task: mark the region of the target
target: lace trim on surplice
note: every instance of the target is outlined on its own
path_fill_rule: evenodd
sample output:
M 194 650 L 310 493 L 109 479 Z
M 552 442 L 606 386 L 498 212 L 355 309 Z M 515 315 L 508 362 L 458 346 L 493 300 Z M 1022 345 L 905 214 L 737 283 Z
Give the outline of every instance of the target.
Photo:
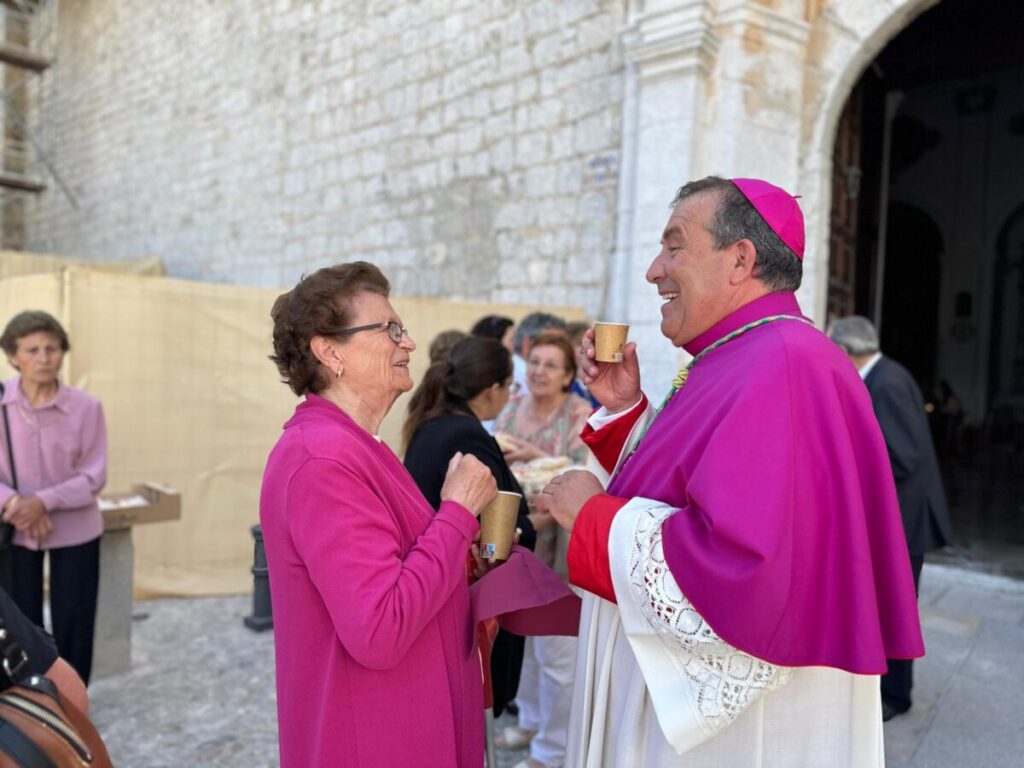
M 629 562 L 629 585 L 650 627 L 672 653 L 678 667 L 696 690 L 700 716 L 709 732 L 717 732 L 734 721 L 747 707 L 766 692 L 786 685 L 792 674 L 792 669 L 764 662 L 725 643 L 704 620 L 680 590 L 666 563 L 662 545 L 662 522 L 678 510 L 659 504 L 643 510 L 639 515 Z

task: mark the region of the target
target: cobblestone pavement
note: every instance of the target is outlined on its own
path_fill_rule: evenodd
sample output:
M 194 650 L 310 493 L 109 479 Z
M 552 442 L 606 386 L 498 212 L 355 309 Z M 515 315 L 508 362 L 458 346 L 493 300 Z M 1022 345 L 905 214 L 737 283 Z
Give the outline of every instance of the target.
M 91 715 L 105 739 L 116 768 L 275 768 L 279 765 L 272 632 L 254 633 L 243 626 L 242 618 L 251 611 L 251 598 L 247 596 L 136 601 L 133 628 L 133 663 L 130 673 L 95 681 L 90 687 Z M 525 757 L 525 753 L 498 752 L 498 768 L 511 768 Z M 513 722 L 503 717 L 498 726 Z
M 242 618 L 251 608 L 251 599 L 246 597 L 213 598 L 142 601 L 135 603 L 136 620 L 133 624 L 133 665 L 129 673 L 93 682 L 90 687 L 91 713 L 107 744 L 117 768 L 229 768 L 260 768 L 278 765 L 272 632 L 256 634 L 243 627 Z
M 242 626 L 242 617 L 251 610 L 249 597 L 150 600 L 136 603 L 133 644 L 133 667 L 129 673 L 95 682 L 90 688 L 93 718 L 105 737 L 117 768 L 260 768 L 278 765 L 272 633 L 255 634 Z M 1024 687 L 1024 583 L 928 564 L 922 577 L 921 609 L 929 655 L 915 665 L 915 707 L 886 725 L 886 747 L 888 768 L 981 768 L 1017 765 L 1024 748 L 1024 730 L 1020 725 L 1020 692 Z M 526 754 L 498 752 L 498 768 L 512 768 Z M 504 716 L 498 726 L 513 722 Z

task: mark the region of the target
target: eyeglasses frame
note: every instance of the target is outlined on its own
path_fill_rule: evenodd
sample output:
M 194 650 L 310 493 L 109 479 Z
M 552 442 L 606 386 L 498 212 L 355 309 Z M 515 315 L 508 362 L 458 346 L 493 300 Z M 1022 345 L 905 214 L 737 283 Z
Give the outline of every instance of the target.
M 408 335 L 408 330 L 399 323 L 395 321 L 386 321 L 377 323 L 332 331 L 323 335 L 348 336 L 363 331 L 386 328 L 390 340 L 396 344 L 400 344 L 404 336 Z M 396 327 L 398 338 L 395 338 L 395 329 Z

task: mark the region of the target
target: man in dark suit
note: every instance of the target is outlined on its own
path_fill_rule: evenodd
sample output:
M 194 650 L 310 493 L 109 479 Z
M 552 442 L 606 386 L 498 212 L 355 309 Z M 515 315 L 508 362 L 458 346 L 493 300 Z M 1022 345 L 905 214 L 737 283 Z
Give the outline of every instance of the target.
M 880 353 L 877 332 L 870 321 L 860 315 L 837 320 L 829 330 L 829 337 L 845 350 L 858 369 L 869 391 L 890 458 L 916 589 L 918 585 L 925 553 L 952 543 L 951 524 L 935 451 L 920 389 L 907 369 Z M 907 711 L 911 707 L 912 660 L 888 660 L 888 671 L 881 681 L 883 721 Z

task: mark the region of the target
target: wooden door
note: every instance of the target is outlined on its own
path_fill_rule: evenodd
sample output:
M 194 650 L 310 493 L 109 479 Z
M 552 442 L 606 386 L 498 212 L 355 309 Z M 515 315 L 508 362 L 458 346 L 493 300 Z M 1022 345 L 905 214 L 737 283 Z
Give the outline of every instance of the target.
M 858 212 L 858 200 L 861 178 L 861 157 L 863 122 L 863 87 L 859 83 L 852 93 L 840 118 L 833 155 L 832 198 L 830 221 L 830 242 L 827 308 L 829 321 L 856 313 L 856 299 Z

